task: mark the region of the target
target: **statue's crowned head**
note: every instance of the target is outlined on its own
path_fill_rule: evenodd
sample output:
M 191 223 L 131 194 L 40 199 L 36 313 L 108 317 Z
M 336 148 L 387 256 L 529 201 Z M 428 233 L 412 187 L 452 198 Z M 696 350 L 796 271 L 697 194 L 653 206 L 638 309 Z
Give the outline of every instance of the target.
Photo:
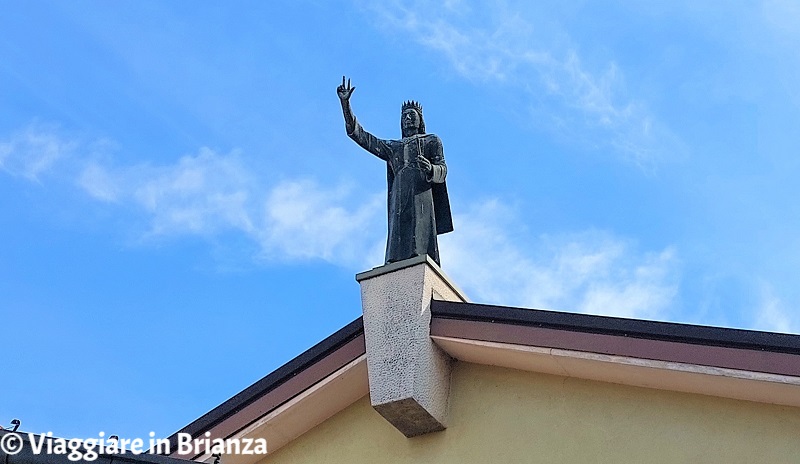
M 411 100 L 403 103 L 401 113 L 401 129 L 403 137 L 426 133 L 422 110 L 422 106 L 416 101 Z

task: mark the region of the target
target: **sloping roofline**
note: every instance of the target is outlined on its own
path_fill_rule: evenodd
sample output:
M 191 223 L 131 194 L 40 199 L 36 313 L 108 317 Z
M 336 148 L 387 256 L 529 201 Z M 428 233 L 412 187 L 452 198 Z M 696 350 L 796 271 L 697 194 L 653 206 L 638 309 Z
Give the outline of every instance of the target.
M 181 429 L 169 437 L 171 451 L 177 449 L 178 434 L 185 433 L 195 438 L 230 421 L 225 431 L 227 438 L 243 429 L 263 415 L 280 406 L 313 385 L 365 353 L 363 330 L 363 321 L 360 317 L 264 377 Z M 286 389 L 266 404 L 261 405 L 268 394 L 278 391 L 283 385 Z M 243 412 L 249 413 L 248 416 L 257 415 L 257 417 L 233 418 Z
M 715 346 L 793 354 L 800 355 L 800 335 L 689 324 L 655 321 L 544 310 L 492 305 L 433 300 L 431 304 L 432 317 L 437 318 L 547 328 L 561 330 L 676 342 L 710 346 Z
M 543 366 L 543 356 L 569 356 L 577 352 L 585 369 L 587 362 L 594 363 L 593 374 L 544 367 L 539 372 L 580 376 L 584 378 L 622 383 L 631 372 L 654 372 L 661 369 L 656 377 L 672 376 L 665 382 L 653 384 L 631 382 L 631 385 L 670 389 L 769 402 L 774 395 L 784 404 L 800 406 L 800 335 L 569 313 L 556 311 L 431 300 L 431 338 L 454 358 L 469 362 L 482 362 L 509 367 L 528 365 L 532 355 L 540 356 L 534 364 Z M 358 362 L 361 370 L 355 382 L 366 383 L 365 355 L 363 320 L 359 318 L 177 432 L 169 440 L 176 440 L 180 431 L 198 437 L 210 430 L 212 438 L 229 438 L 240 433 L 252 433 L 283 405 L 294 407 L 290 402 L 312 388 Z M 712 367 L 720 388 L 698 391 L 683 387 L 689 377 L 708 375 L 703 366 Z M 754 382 L 768 384 L 769 388 L 751 396 L 746 392 Z M 518 356 L 527 349 L 525 363 L 517 364 L 502 358 Z M 625 365 L 616 371 L 608 370 L 608 364 Z
M 670 362 L 676 362 L 800 377 L 800 335 L 632 319 L 467 303 L 433 300 L 431 306 L 431 335 L 474 340 L 580 351 Z

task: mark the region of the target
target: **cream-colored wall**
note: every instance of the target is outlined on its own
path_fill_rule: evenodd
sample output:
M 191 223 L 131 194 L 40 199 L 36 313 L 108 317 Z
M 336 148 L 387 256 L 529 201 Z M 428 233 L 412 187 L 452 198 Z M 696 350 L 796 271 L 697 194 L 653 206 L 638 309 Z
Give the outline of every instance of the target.
M 408 440 L 373 410 L 367 396 L 263 460 L 260 464 L 291 463 L 571 463 L 800 463 L 800 409 L 624 386 L 462 363 L 457 363 L 453 371 L 449 429 Z

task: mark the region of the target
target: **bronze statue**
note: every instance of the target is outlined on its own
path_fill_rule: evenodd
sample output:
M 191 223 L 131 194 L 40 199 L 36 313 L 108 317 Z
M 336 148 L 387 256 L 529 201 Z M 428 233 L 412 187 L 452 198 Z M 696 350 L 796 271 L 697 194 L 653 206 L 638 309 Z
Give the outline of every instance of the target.
M 388 195 L 388 235 L 385 262 L 389 263 L 427 254 L 440 265 L 437 236 L 454 230 L 445 180 L 447 172 L 441 140 L 435 134 L 426 134 L 421 105 L 414 101 L 407 101 L 402 105 L 401 122 L 402 140 L 382 140 L 364 130 L 353 115 L 349 100 L 355 88 L 343 77 L 342 84 L 336 89 L 341 102 L 348 136 L 363 148 L 387 163 Z

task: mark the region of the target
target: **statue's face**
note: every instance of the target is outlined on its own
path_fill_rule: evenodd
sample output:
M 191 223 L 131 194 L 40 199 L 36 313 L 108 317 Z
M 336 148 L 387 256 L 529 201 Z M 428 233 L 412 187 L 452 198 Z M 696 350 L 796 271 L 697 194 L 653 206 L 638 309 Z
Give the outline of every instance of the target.
M 404 133 L 408 132 L 414 134 L 419 130 L 421 120 L 419 114 L 414 110 L 409 108 L 409 109 L 404 110 L 401 116 L 401 127 Z

